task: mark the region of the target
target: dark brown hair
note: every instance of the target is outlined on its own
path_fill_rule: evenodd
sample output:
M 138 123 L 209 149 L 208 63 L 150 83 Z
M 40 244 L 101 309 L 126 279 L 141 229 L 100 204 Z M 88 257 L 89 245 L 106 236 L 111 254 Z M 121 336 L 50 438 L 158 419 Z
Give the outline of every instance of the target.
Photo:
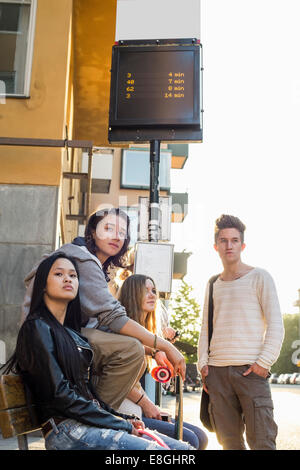
M 214 230 L 215 243 L 217 243 L 218 236 L 220 231 L 227 228 L 233 228 L 237 229 L 240 233 L 242 244 L 244 241 L 244 232 L 246 228 L 246 226 L 242 223 L 240 219 L 236 217 L 235 216 L 222 214 L 215 222 L 215 232 Z
M 125 267 L 123 264 L 123 257 L 127 252 L 130 241 L 130 220 L 127 214 L 123 211 L 118 208 L 114 208 L 110 209 L 107 208 L 102 210 L 97 211 L 91 215 L 88 221 L 85 231 L 85 240 L 87 249 L 94 255 L 97 256 L 97 247 L 94 240 L 93 235 L 93 231 L 96 231 L 96 228 L 99 222 L 105 218 L 109 214 L 114 214 L 117 216 L 121 217 L 126 221 L 127 225 L 127 231 L 123 246 L 119 252 L 114 256 L 109 257 L 103 264 L 103 268 L 106 273 L 110 265 L 113 265 L 117 267 Z

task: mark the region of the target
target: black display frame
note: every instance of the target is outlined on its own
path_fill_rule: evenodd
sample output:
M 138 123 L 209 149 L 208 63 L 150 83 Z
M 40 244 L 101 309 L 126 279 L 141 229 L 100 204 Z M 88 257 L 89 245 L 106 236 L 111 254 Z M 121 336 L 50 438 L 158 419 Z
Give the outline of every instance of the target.
M 157 140 L 169 142 L 177 141 L 202 142 L 202 88 L 203 84 L 202 75 L 202 45 L 194 39 L 169 44 L 167 40 L 148 41 L 147 44 L 136 41 L 122 41 L 117 45 L 113 46 L 112 55 L 111 80 L 108 141 L 112 143 L 127 142 L 148 142 L 152 140 Z M 193 61 L 193 78 L 192 101 L 192 117 L 184 118 L 175 116 L 172 120 L 147 118 L 140 119 L 124 118 L 118 118 L 118 110 L 120 95 L 119 91 L 120 71 L 120 65 L 123 53 L 138 54 L 142 52 L 148 52 L 158 54 L 163 53 L 166 58 L 166 52 L 173 52 L 182 54 L 185 52 L 192 53 Z

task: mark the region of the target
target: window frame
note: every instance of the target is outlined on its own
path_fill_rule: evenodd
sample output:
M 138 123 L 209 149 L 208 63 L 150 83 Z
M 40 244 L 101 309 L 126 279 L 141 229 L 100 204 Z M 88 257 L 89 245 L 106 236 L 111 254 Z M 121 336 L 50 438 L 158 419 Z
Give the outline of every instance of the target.
M 149 149 L 140 148 L 142 149 L 136 148 L 129 148 L 127 149 L 122 149 L 121 163 L 120 180 L 120 188 L 123 189 L 146 190 L 150 190 L 150 172 L 149 175 L 149 182 L 146 184 L 132 183 L 128 183 L 125 181 L 126 175 L 126 168 L 127 164 L 125 160 L 127 153 L 142 153 L 144 158 L 148 158 L 149 164 L 149 173 L 150 171 L 150 164 Z M 168 173 L 166 176 L 167 181 L 169 185 L 168 186 L 164 184 L 166 182 L 162 181 L 162 176 L 160 173 L 160 190 L 169 192 L 171 186 L 170 175 L 171 165 L 172 153 L 169 149 L 164 149 L 160 151 L 160 159 L 162 160 L 162 155 L 169 159 L 169 164 Z M 163 165 L 161 160 L 160 165 Z
M 22 93 L 0 93 L 0 97 L 11 98 L 30 98 L 30 90 L 32 71 L 33 53 L 34 43 L 36 24 L 37 0 L 1 0 L 0 3 L 14 4 L 23 5 L 30 5 L 29 22 L 27 38 L 27 44 L 25 65 L 24 74 L 24 85 Z

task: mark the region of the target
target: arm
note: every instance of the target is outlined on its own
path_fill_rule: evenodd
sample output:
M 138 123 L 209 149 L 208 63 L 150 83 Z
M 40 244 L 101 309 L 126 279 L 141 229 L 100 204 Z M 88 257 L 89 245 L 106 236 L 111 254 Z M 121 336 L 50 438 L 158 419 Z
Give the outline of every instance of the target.
M 177 338 L 176 334 L 176 330 L 174 328 L 170 327 L 166 327 L 162 332 L 163 333 L 163 337 L 168 340 L 172 342 L 175 342 Z
M 284 330 L 281 312 L 275 284 L 270 274 L 265 271 L 259 280 L 259 283 L 257 287 L 258 296 L 264 318 L 266 325 L 265 335 L 263 345 L 259 356 L 256 361 L 258 365 L 268 370 L 278 358 L 280 351 L 284 335 Z
M 209 372 L 208 361 L 208 311 L 209 289 L 209 283 L 206 288 L 204 304 L 201 330 L 200 332 L 198 346 L 198 362 L 197 366 L 201 376 L 204 390 L 208 393 L 208 390 L 205 383 L 205 379 Z
M 167 308 L 165 306 L 161 300 L 158 301 L 158 302 L 156 311 L 158 323 L 158 329 L 159 335 L 168 340 L 172 342 L 176 341 L 175 340 L 176 331 L 169 325 L 169 317 Z
M 133 320 L 128 318 L 124 308 L 109 292 L 103 272 L 99 267 L 95 261 L 92 259 L 79 264 L 80 278 L 80 297 L 82 306 L 85 313 L 90 316 L 94 316 L 98 312 L 98 319 L 101 319 L 101 326 L 105 325 L 117 333 L 137 338 L 144 345 L 153 348 L 155 339 L 153 334 Z M 169 360 L 174 367 L 174 374 L 178 373 L 185 379 L 185 361 L 183 356 L 174 346 L 164 339 L 157 337 L 156 348 L 165 352 Z
M 157 365 L 163 367 L 168 368 L 171 372 L 173 377 L 174 375 L 174 369 L 172 365 L 168 359 L 165 352 L 163 351 L 157 350 L 156 352 L 151 348 L 146 346 L 144 347 L 145 351 L 145 355 L 150 356 L 154 359 Z
M 145 417 L 161 420 L 161 416 L 159 408 L 149 399 L 142 387 L 138 388 L 134 387 L 129 393 L 127 397 L 129 399 L 133 402 L 136 403 L 138 400 L 138 404 L 142 409 L 143 413 Z
M 55 350 L 55 346 L 50 327 L 42 320 L 34 320 L 25 322 L 20 333 L 20 337 L 22 342 L 29 345 L 28 354 L 26 354 L 26 358 L 18 357 L 18 361 L 20 365 L 21 369 L 25 370 L 29 388 L 35 389 L 36 400 L 40 400 L 40 406 L 47 406 L 48 410 L 53 410 L 59 415 L 74 419 L 88 425 L 132 432 L 132 425 L 129 421 L 114 415 L 102 408 L 100 408 L 92 401 L 80 395 L 64 375 L 56 359 Z
M 121 329 L 128 320 L 125 309 L 120 303 L 110 292 L 108 286 L 104 273 L 97 262 L 92 256 L 93 255 L 86 254 L 86 258 L 77 260 L 80 278 L 79 291 L 81 306 L 83 313 L 89 317 L 97 318 L 100 326 L 107 326 L 112 332 L 119 333 Z
M 169 342 L 157 336 L 156 348 L 166 353 L 168 359 L 172 364 L 174 368 L 174 374 L 180 374 L 184 381 L 185 377 L 186 365 L 183 355 Z M 154 346 L 155 336 L 146 329 L 133 320 L 128 318 L 128 321 L 121 329 L 119 333 L 139 339 L 144 345 L 152 348 L 156 347 Z

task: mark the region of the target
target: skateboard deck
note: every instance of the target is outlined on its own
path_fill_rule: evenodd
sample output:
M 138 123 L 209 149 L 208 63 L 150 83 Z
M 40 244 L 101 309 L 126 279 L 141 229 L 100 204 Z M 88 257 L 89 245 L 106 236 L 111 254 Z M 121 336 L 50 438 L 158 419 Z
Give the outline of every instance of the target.
M 175 378 L 175 393 L 176 397 L 175 412 L 175 438 L 179 440 L 181 440 L 183 436 L 183 384 L 182 377 L 178 374 Z

